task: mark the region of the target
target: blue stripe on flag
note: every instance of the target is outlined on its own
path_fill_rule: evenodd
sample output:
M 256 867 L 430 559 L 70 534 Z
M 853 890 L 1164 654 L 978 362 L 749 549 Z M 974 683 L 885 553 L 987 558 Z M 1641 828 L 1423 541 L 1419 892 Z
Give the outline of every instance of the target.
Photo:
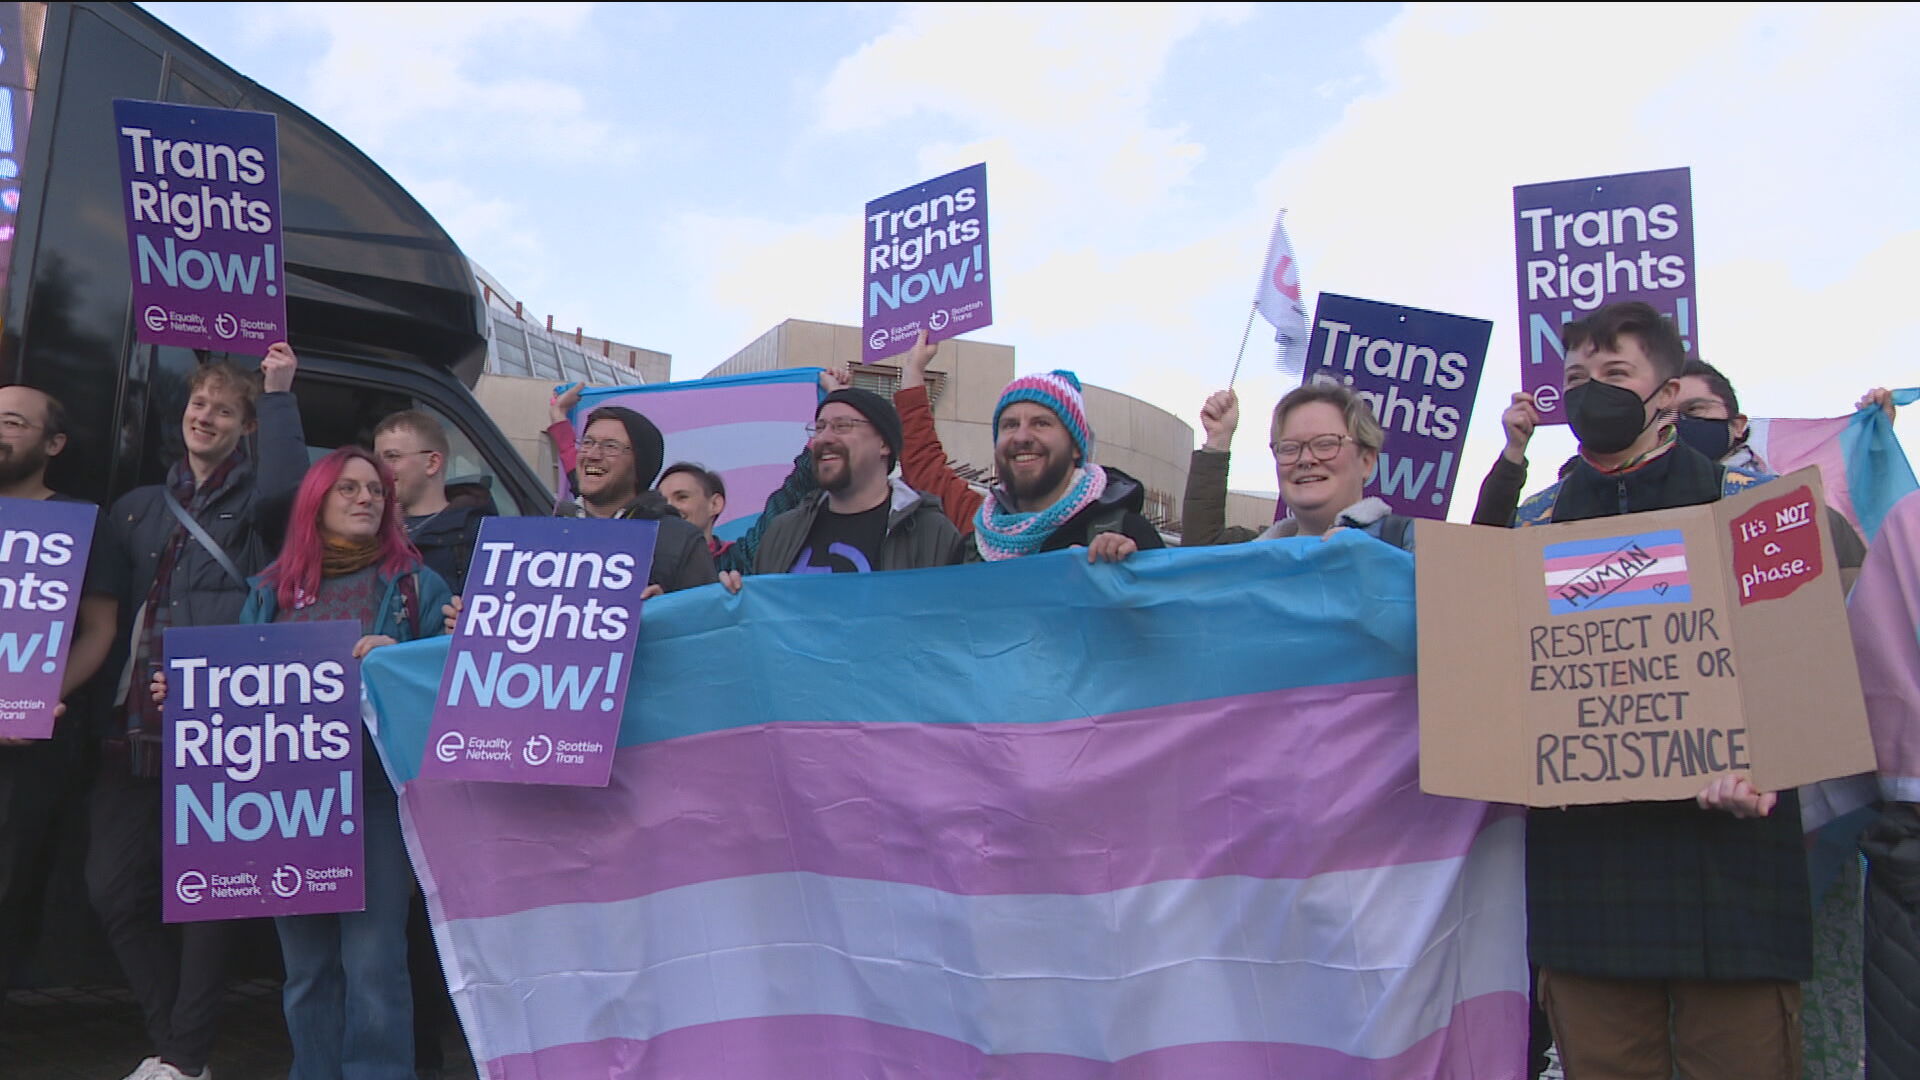
M 1899 499 L 1920 487 L 1909 461 L 1894 432 L 1892 423 L 1876 404 L 1857 411 L 1840 435 L 1849 498 L 1865 539 L 1870 543 L 1878 532 L 1881 521 Z M 1895 405 L 1906 406 L 1920 400 L 1920 387 L 1891 391 Z
M 619 742 L 629 746 L 762 723 L 818 723 L 859 716 L 864 722 L 1039 723 L 1279 689 L 1403 676 L 1415 670 L 1413 556 L 1350 529 L 1331 537 L 1137 553 L 1121 564 L 1089 566 L 1083 551 L 1065 551 L 993 564 L 856 575 L 776 575 L 751 578 L 737 597 L 713 585 L 647 602 Z M 447 650 L 445 637 L 376 650 L 363 665 L 389 764 L 402 783 L 417 771 Z M 1028 606 L 1035 595 L 1055 596 L 1060 607 L 1080 613 L 1076 634 L 1036 637 L 1031 623 L 1002 611 Z M 1186 621 L 1154 620 L 1155 636 L 1143 636 L 1138 612 L 1167 596 L 1168 586 L 1218 602 L 1178 605 Z M 649 670 L 702 671 L 705 679 L 649 680 Z M 1282 578 L 1312 576 L 1317 588 L 1277 588 Z M 1373 646 L 1354 650 L 1356 636 Z
M 1613 536 L 1586 540 L 1568 541 L 1544 545 L 1543 556 L 1547 560 L 1584 555 L 1610 554 L 1634 543 L 1647 548 L 1683 543 L 1684 537 L 1680 530 L 1659 530 L 1651 532 Z

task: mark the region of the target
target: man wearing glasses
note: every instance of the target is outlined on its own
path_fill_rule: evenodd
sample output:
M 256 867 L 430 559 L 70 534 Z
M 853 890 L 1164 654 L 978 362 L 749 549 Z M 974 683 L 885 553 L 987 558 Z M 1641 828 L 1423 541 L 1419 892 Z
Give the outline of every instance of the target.
M 428 566 L 441 576 L 456 595 L 462 591 L 481 519 L 496 513 L 489 498 L 468 494 L 450 500 L 445 475 L 451 459 L 451 446 L 443 427 L 433 416 L 418 410 L 407 410 L 387 416 L 374 428 L 374 451 L 394 474 L 397 499 L 403 511 L 406 532 Z
M 964 549 L 958 530 L 946 517 L 937 498 L 917 492 L 891 474 L 898 459 L 902 438 L 901 420 L 891 404 L 877 393 L 846 387 L 827 394 L 817 409 L 815 422 L 806 428 L 813 469 L 819 489 L 795 508 L 778 515 L 767 528 L 755 556 L 754 573 L 858 573 L 951 565 L 963 560 Z M 730 589 L 739 589 L 739 574 L 730 572 L 724 580 Z
M 660 524 L 646 596 L 696 587 L 716 581 L 714 564 L 702 532 L 682 518 L 661 495 L 651 489 L 663 463 L 664 439 L 653 423 L 634 410 L 619 406 L 604 406 L 591 411 L 578 446 L 577 466 L 571 480 L 579 501 L 560 503 L 555 516 L 655 520 Z

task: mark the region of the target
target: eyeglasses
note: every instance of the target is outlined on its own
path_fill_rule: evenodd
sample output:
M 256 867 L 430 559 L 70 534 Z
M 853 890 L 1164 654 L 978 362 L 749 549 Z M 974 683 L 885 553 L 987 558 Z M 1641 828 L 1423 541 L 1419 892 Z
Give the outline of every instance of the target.
M 591 439 L 583 439 L 577 444 L 580 452 L 585 453 L 604 453 L 611 456 L 616 456 L 630 451 L 631 447 L 626 444 L 612 441 Z
M 32 430 L 41 426 L 33 423 L 20 414 L 9 413 L 0 415 L 0 431 L 4 431 L 9 434 L 17 434 Z
M 829 432 L 844 436 L 857 430 L 861 426 L 871 426 L 871 422 L 862 418 L 839 417 L 806 425 L 805 430 L 810 439 Z
M 402 451 L 390 450 L 381 452 L 378 456 L 390 466 L 397 465 L 404 457 L 430 454 L 438 452 L 433 450 L 425 450 L 404 452 Z
M 358 481 L 342 480 L 332 486 L 332 493 L 348 501 L 356 500 L 363 491 L 374 501 L 382 501 L 386 493 L 384 486 L 377 482 L 362 483 Z
M 1325 462 L 1336 456 L 1345 442 L 1355 440 L 1349 435 L 1325 434 L 1303 441 L 1283 441 L 1271 446 L 1276 462 L 1283 465 L 1296 463 L 1300 460 L 1304 451 L 1310 451 L 1313 459 L 1318 462 Z

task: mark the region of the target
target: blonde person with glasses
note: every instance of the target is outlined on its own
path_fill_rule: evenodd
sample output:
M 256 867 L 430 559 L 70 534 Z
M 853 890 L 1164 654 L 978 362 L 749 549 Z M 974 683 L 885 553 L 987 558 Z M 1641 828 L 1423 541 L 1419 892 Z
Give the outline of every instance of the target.
M 1316 380 L 1287 393 L 1274 408 L 1270 438 L 1282 500 L 1290 513 L 1260 533 L 1224 528 L 1228 450 L 1239 419 L 1238 399 L 1231 390 L 1215 392 L 1204 405 L 1201 417 L 1206 442 L 1193 456 L 1183 508 L 1183 547 L 1295 536 L 1325 536 L 1341 528 L 1355 529 L 1408 551 L 1415 543 L 1411 519 L 1393 513 L 1383 500 L 1363 494 L 1384 442 L 1384 433 L 1367 401 L 1344 384 Z

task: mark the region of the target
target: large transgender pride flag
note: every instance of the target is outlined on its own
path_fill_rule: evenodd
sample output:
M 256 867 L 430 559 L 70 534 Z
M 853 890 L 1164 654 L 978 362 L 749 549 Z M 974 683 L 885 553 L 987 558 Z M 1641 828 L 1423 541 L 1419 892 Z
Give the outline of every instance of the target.
M 813 419 L 818 400 L 818 368 L 801 368 L 660 384 L 585 390 L 572 416 L 577 427 L 595 407 L 614 405 L 629 407 L 647 417 L 662 431 L 665 447 L 663 466 L 686 460 L 720 473 L 728 489 L 727 505 L 714 530 L 721 539 L 736 539 L 755 523 L 768 496 L 778 489 L 792 467 L 792 459 L 808 445 L 804 427 Z
M 648 601 L 610 787 L 590 789 L 417 780 L 446 639 L 378 649 L 363 671 L 458 1012 L 484 1074 L 492 1080 L 747 1077 L 1375 1080 L 1518 1080 L 1526 1066 L 1527 1014 L 1521 819 L 1514 809 L 1424 795 L 1418 789 L 1413 558 L 1354 530 L 1331 538 L 1138 553 L 1116 568 L 1068 551 L 993 564 L 880 574 L 751 578 L 737 597 L 712 586 Z

